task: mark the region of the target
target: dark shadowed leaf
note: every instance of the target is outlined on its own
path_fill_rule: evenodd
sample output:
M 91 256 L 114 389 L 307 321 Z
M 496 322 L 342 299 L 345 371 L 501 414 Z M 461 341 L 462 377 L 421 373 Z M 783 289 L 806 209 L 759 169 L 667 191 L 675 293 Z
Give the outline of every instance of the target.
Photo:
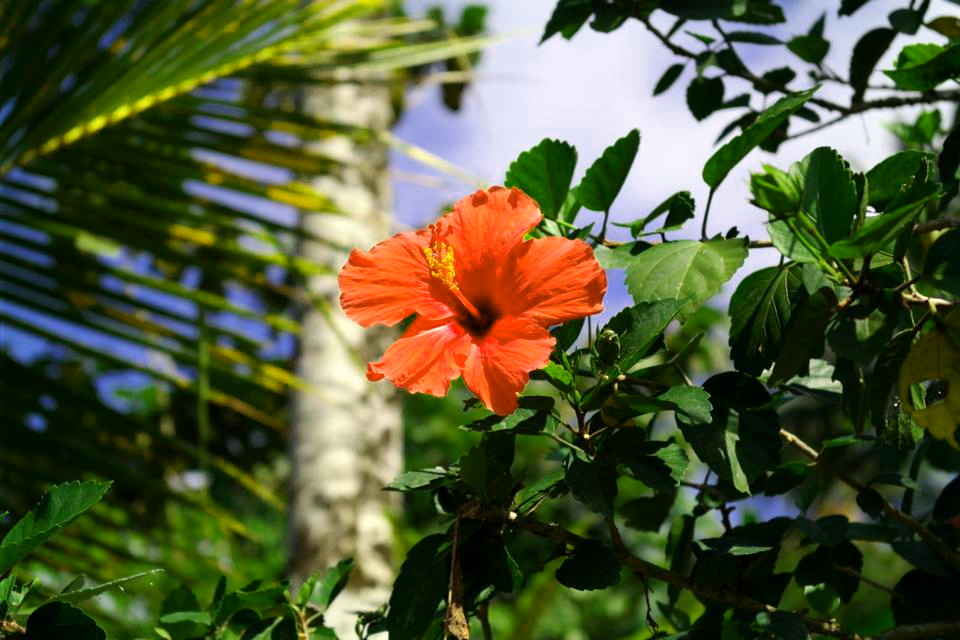
M 731 298 L 729 311 L 731 319 L 730 342 L 732 360 L 738 370 L 750 375 L 758 375 L 775 361 L 781 350 L 791 316 L 800 299 L 806 297 L 802 284 L 799 265 L 788 265 L 780 267 L 769 267 L 750 274 L 739 285 Z
M 906 625 L 957 620 L 957 602 L 960 602 L 960 583 L 955 576 L 944 577 L 926 572 L 921 569 L 916 569 L 904 575 L 896 585 L 890 600 L 896 625 Z
M 753 379 L 735 372 L 728 372 L 714 376 L 705 382 L 704 387 L 710 394 L 713 407 L 712 422 L 708 425 L 693 425 L 678 416 L 677 421 L 684 436 L 699 458 L 724 480 L 743 493 L 750 493 L 749 484 L 763 474 L 779 465 L 781 445 L 779 433 L 779 419 L 776 412 L 767 406 L 771 399 L 763 385 Z
M 668 492 L 657 492 L 654 496 L 637 498 L 629 501 L 622 505 L 618 511 L 624 517 L 626 526 L 642 531 L 657 532 L 668 517 L 676 497 L 676 493 Z
M 686 93 L 687 105 L 692 115 L 698 120 L 703 120 L 722 106 L 724 94 L 724 84 L 722 79 L 718 77 L 709 78 L 703 77 L 697 77 L 689 85 Z
M 387 627 L 391 638 L 402 640 L 414 640 L 420 637 L 429 626 L 440 604 L 446 596 L 449 573 L 449 544 L 445 535 L 435 534 L 422 539 L 410 549 L 393 586 L 387 617 Z
M 850 84 L 854 91 L 852 102 L 857 103 L 863 98 L 870 76 L 880 59 L 891 45 L 896 35 L 894 30 L 887 28 L 877 28 L 863 35 L 854 47 L 849 69 Z
M 26 633 L 28 638 L 34 638 L 46 640 L 103 640 L 107 637 L 105 632 L 101 629 L 93 619 L 81 610 L 69 604 L 60 602 L 52 602 L 43 605 L 36 609 L 29 617 L 26 624 Z
M 684 68 L 684 64 L 676 63 L 667 68 L 667 69 L 658 81 L 655 86 L 653 93 L 654 96 L 660 95 L 670 88 L 680 76 Z
M 960 296 L 960 245 L 960 229 L 952 229 L 938 237 L 930 247 L 925 258 L 923 274 L 927 281 L 935 286 L 956 296 Z
M 824 332 L 834 314 L 838 303 L 838 297 L 830 287 L 823 287 L 808 297 L 793 310 L 780 351 L 776 358 L 774 368 L 768 381 L 769 385 L 775 385 L 797 376 L 806 376 L 809 371 L 809 360 L 823 355 Z
M 593 13 L 593 0 L 559 0 L 546 26 L 540 41 L 542 43 L 559 32 L 566 39 L 571 39 Z
M 603 462 L 588 462 L 574 455 L 570 460 L 565 477 L 566 483 L 574 497 L 592 511 L 601 515 L 609 517 L 613 517 L 613 501 L 617 494 L 616 473 L 614 467 Z
M 556 577 L 559 582 L 570 588 L 580 590 L 590 590 L 605 589 L 620 582 L 620 564 L 612 549 L 595 540 L 584 540 L 575 547 L 569 556 L 556 571 Z

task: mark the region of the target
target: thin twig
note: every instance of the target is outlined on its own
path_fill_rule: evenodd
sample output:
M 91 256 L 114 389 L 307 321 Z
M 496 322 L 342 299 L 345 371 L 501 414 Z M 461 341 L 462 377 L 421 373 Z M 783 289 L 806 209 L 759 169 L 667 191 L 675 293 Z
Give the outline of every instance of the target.
M 635 556 L 624 548 L 616 551 L 617 559 L 642 579 L 654 579 L 710 599 L 744 610 L 788 613 L 735 591 L 693 581 L 681 575 Z M 560 541 L 573 547 L 585 539 L 557 525 L 539 522 L 523 518 L 518 518 L 512 521 L 512 525 L 539 536 Z M 868 640 L 858 634 L 844 630 L 834 621 L 823 622 L 803 617 L 804 623 L 811 632 L 830 636 L 844 640 Z
M 890 594 L 894 598 L 901 600 L 903 599 L 901 594 L 897 593 L 892 589 L 869 578 L 848 566 L 837 563 L 833 563 L 833 570 L 844 574 L 854 578 L 863 583 Z
M 482 633 L 485 640 L 493 640 L 493 634 L 489 619 L 489 601 L 486 601 L 479 606 L 477 612 L 477 617 L 481 624 Z
M 954 569 L 960 572 L 960 557 L 938 537 L 933 534 L 917 520 L 899 510 L 888 501 L 878 494 L 882 511 L 891 519 L 913 531 Z M 800 451 L 813 462 L 826 470 L 837 479 L 858 493 L 868 490 L 866 486 L 847 475 L 837 468 L 823 460 L 820 454 L 796 435 L 786 430 L 781 428 L 779 432 L 781 437 Z
M 945 91 L 927 91 L 917 95 L 888 97 L 858 102 L 847 106 L 825 99 L 813 97 L 807 102 L 822 108 L 844 116 L 829 123 L 833 124 L 852 115 L 875 109 L 893 108 L 921 104 L 929 104 L 937 102 L 960 102 L 960 90 L 947 90 Z M 638 13 L 634 16 L 647 28 L 647 30 L 675 55 L 697 61 L 698 54 L 674 43 L 651 23 L 648 17 Z M 744 67 L 742 69 L 724 70 L 728 75 L 748 81 L 759 89 L 785 94 L 792 93 L 788 88 L 756 75 Z
M 940 637 L 954 637 L 960 630 L 960 623 L 928 623 L 896 627 L 872 639 L 844 629 L 834 620 L 821 621 L 783 610 L 734 591 L 694 581 L 680 574 L 646 561 L 630 553 L 622 543 L 618 543 L 619 533 L 614 524 L 611 536 L 617 549 L 616 554 L 619 561 L 634 572 L 641 580 L 654 579 L 706 598 L 743 610 L 799 615 L 810 632 L 845 640 L 921 640 Z M 533 534 L 574 546 L 582 542 L 584 538 L 553 523 L 545 523 L 525 518 L 507 518 L 509 525 Z M 607 519 L 608 529 L 613 521 Z

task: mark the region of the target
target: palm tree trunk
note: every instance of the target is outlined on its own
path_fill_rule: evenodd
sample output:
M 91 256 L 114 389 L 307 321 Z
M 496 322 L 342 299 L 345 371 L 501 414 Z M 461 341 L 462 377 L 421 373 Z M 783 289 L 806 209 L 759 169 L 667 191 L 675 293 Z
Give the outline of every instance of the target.
M 328 302 L 331 314 L 312 308 L 304 316 L 298 375 L 312 388 L 293 399 L 290 577 L 294 585 L 348 557 L 356 558 L 356 565 L 350 583 L 326 618 L 342 637 L 352 637 L 355 611 L 376 609 L 387 600 L 393 575 L 391 512 L 399 508 L 398 496 L 381 489 L 400 472 L 402 464 L 401 416 L 397 394 L 388 384 L 372 384 L 365 379 L 366 362 L 380 355 L 389 332 L 364 330 L 346 318 L 339 308 L 336 272 L 347 258 L 344 253 L 308 240 L 301 251 L 307 260 L 332 267 L 334 274 L 313 277 L 308 286 L 309 293 Z M 346 215 L 310 215 L 305 222 L 306 229 L 341 246 L 367 248 L 388 234 L 391 220 L 387 152 L 382 143 L 359 144 L 344 136 L 318 143 L 316 151 L 343 163 L 336 175 L 317 177 L 313 183 Z M 326 86 L 307 89 L 303 95 L 303 109 L 308 115 L 385 130 L 394 118 L 388 89 L 383 83 L 339 82 Z

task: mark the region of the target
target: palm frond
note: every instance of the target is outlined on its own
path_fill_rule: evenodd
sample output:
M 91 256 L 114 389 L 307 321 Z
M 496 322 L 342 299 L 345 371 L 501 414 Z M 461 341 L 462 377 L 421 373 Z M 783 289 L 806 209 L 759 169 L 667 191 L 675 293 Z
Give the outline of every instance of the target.
M 136 504 L 137 512 L 161 520 L 174 508 L 185 519 L 200 513 L 234 536 L 256 536 L 207 492 L 174 489 L 179 474 L 203 468 L 218 489 L 279 519 L 278 476 L 254 472 L 268 451 L 283 450 L 287 391 L 303 384 L 289 371 L 298 329 L 296 309 L 323 303 L 305 295 L 302 280 L 327 269 L 296 256 L 298 242 L 327 242 L 304 228 L 305 217 L 343 215 L 310 179 L 343 169 L 308 143 L 344 135 L 359 143 L 394 141 L 383 132 L 302 115 L 290 95 L 299 85 L 341 81 L 343 68 L 383 83 L 399 81 L 389 71 L 477 50 L 488 42 L 482 38 L 432 42 L 410 37 L 432 29 L 429 22 L 376 18 L 386 2 L 363 0 L 16 0 L 0 4 L 0 341 L 5 423 L 0 456 L 0 503 L 22 512 L 46 484 L 93 474 L 117 480 L 113 494 L 96 512 L 117 519 L 117 504 Z M 102 544 L 103 559 L 152 565 L 148 554 Z M 50 549 L 51 564 L 86 570 L 69 550 Z M 118 408 L 120 392 L 152 396 Z M 99 580 L 121 577 L 101 566 Z M 153 539 L 148 517 L 143 545 Z M 195 559 L 199 552 L 186 546 L 181 553 Z M 91 549 L 103 536 L 90 535 Z

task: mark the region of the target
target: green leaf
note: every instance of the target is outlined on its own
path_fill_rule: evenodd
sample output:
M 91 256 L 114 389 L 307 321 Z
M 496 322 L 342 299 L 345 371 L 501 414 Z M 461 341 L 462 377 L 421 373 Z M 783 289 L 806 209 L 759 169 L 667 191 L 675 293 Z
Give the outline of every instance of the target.
M 677 63 L 668 67 L 656 84 L 653 92 L 653 96 L 659 95 L 667 91 L 675 82 L 679 78 L 684 68 L 684 64 Z
M 386 490 L 398 491 L 402 492 L 426 489 L 432 489 L 446 484 L 450 482 L 451 478 L 446 469 L 442 467 L 434 467 L 434 468 L 415 471 L 403 472 L 383 488 Z
M 906 150 L 887 157 L 867 172 L 867 178 L 869 185 L 869 204 L 879 210 L 884 210 L 891 202 L 914 182 L 916 176 L 925 164 L 934 162 L 932 154 L 915 150 Z
M 739 492 L 750 494 L 750 483 L 780 464 L 779 416 L 773 409 L 768 408 L 771 398 L 762 384 L 753 379 L 735 372 L 728 372 L 714 376 L 705 382 L 704 387 L 710 394 L 713 407 L 711 424 L 705 425 L 692 424 L 679 415 L 676 419 L 685 438 L 700 459 L 723 480 L 731 484 Z
M 574 497 L 592 511 L 601 515 L 609 517 L 613 517 L 613 501 L 617 494 L 616 471 L 612 466 L 601 462 L 587 462 L 574 455 L 570 457 L 565 476 L 566 483 Z
M 830 243 L 848 237 L 858 204 L 857 190 L 849 164 L 834 150 L 827 147 L 820 147 L 807 156 L 805 164 L 802 201 L 802 210 L 816 222 L 824 238 Z
M 557 424 L 557 420 L 549 413 L 553 406 L 553 399 L 541 396 L 525 396 L 520 398 L 519 408 L 511 414 L 504 416 L 494 414 L 468 424 L 462 427 L 467 430 L 483 432 L 512 432 L 524 434 L 533 434 L 540 433 L 551 428 Z
M 587 170 L 583 179 L 576 189 L 576 197 L 586 208 L 596 211 L 608 211 L 619 193 L 633 164 L 640 142 L 640 132 L 634 129 L 605 150 L 601 156 Z
M 718 77 L 711 78 L 697 77 L 689 85 L 686 93 L 687 105 L 692 115 L 698 120 L 703 120 L 715 111 L 721 108 L 725 91 L 723 80 Z
M 623 456 L 623 461 L 628 462 L 630 471 L 633 476 L 648 487 L 659 492 L 674 493 L 683 479 L 689 464 L 689 459 L 683 448 L 673 442 L 647 442 L 633 448 L 629 455 Z
M 637 303 L 648 302 L 661 299 L 672 299 L 681 301 L 686 304 L 678 314 L 681 321 L 691 314 L 705 301 L 718 292 L 723 284 L 730 279 L 743 263 L 748 253 L 747 242 L 741 239 L 701 241 L 690 240 L 675 241 L 653 246 L 635 257 L 626 269 L 626 281 L 628 289 Z
M 571 553 L 556 571 L 556 580 L 569 588 L 580 590 L 595 590 L 608 588 L 619 583 L 621 566 L 613 551 L 598 541 L 587 539 L 577 544 Z
M 521 153 L 508 169 L 505 183 L 506 187 L 517 187 L 536 201 L 545 216 L 554 218 L 563 206 L 568 193 L 577 159 L 576 149 L 571 145 L 561 140 L 544 139 L 534 147 Z
M 780 354 L 791 316 L 801 294 L 801 284 L 800 269 L 794 265 L 762 269 L 746 277 L 737 288 L 730 300 L 729 314 L 731 318 L 730 340 L 731 356 L 737 369 L 744 373 L 756 376 L 773 363 Z
M 563 366 L 554 362 L 549 362 L 541 371 L 542 374 L 553 386 L 562 391 L 569 391 L 572 387 L 574 379 L 570 371 Z
M 328 609 L 333 601 L 345 587 L 355 564 L 354 559 L 346 559 L 341 561 L 325 573 L 318 583 L 318 587 L 312 600 L 315 603 L 323 610 Z
M 9 530 L 0 543 L 0 575 L 6 575 L 17 562 L 100 500 L 111 486 L 111 482 L 90 480 L 82 482 L 72 482 L 54 486 L 43 495 L 35 508 L 29 512 Z
M 34 638 L 46 640 L 106 640 L 106 634 L 97 624 L 95 620 L 79 609 L 69 604 L 60 602 L 52 602 L 39 606 L 29 617 L 26 624 L 26 633 L 28 638 Z
M 706 423 L 710 421 L 712 406 L 709 400 L 709 394 L 701 387 L 687 385 L 672 386 L 671 388 L 655 397 L 656 400 L 674 405 L 676 411 L 684 416 L 691 424 Z
M 926 183 L 919 185 L 914 185 L 909 192 L 902 194 L 890 204 L 890 208 L 882 214 L 868 219 L 850 238 L 834 242 L 829 249 L 830 255 L 839 259 L 868 257 L 873 255 L 896 240 L 903 232 L 908 231 L 919 214 L 923 205 L 939 197 L 939 186 L 935 183 Z
M 423 538 L 410 549 L 393 586 L 387 616 L 387 628 L 390 638 L 398 640 L 417 640 L 430 625 L 440 604 L 446 596 L 450 568 L 449 555 L 449 542 L 444 534 L 435 534 Z
M 61 593 L 49 599 L 49 601 L 57 601 L 73 603 L 78 603 L 125 584 L 129 582 L 150 576 L 154 576 L 163 573 L 163 569 L 153 569 L 124 577 L 97 585 L 92 587 L 84 588 L 66 589 Z
M 716 189 L 729 173 L 750 151 L 761 143 L 784 123 L 788 118 L 813 97 L 819 86 L 815 86 L 805 91 L 783 97 L 772 106 L 759 115 L 755 122 L 713 154 L 704 165 L 702 175 L 705 182 L 711 189 Z
M 606 367 L 608 377 L 615 378 L 620 374 L 629 372 L 632 367 L 650 352 L 652 348 L 661 337 L 668 324 L 676 317 L 683 304 L 675 299 L 668 298 L 639 304 L 627 308 L 615 315 L 601 331 L 601 335 L 608 330 L 617 340 L 617 347 L 614 359 Z
M 898 88 L 913 91 L 924 91 L 931 90 L 947 80 L 960 78 L 960 42 L 955 42 L 944 48 L 934 44 L 915 44 L 906 46 L 899 54 L 895 65 L 896 69 L 883 72 L 894 81 Z
M 743 541 L 736 538 L 728 537 L 723 538 L 703 539 L 694 542 L 694 551 L 717 552 L 728 555 L 737 556 L 749 556 L 772 550 L 772 546 L 755 544 L 749 541 Z
M 810 30 L 807 34 L 795 37 L 788 41 L 787 46 L 788 50 L 795 54 L 803 60 L 812 64 L 819 65 L 828 52 L 830 47 L 830 42 L 823 38 L 823 33 L 826 14 L 823 14 L 812 26 Z
M 828 286 L 820 289 L 806 299 L 793 311 L 770 377 L 768 381 L 768 385 L 776 385 L 797 376 L 808 375 L 810 359 L 821 356 L 823 352 L 824 332 L 837 309 L 838 297 Z

